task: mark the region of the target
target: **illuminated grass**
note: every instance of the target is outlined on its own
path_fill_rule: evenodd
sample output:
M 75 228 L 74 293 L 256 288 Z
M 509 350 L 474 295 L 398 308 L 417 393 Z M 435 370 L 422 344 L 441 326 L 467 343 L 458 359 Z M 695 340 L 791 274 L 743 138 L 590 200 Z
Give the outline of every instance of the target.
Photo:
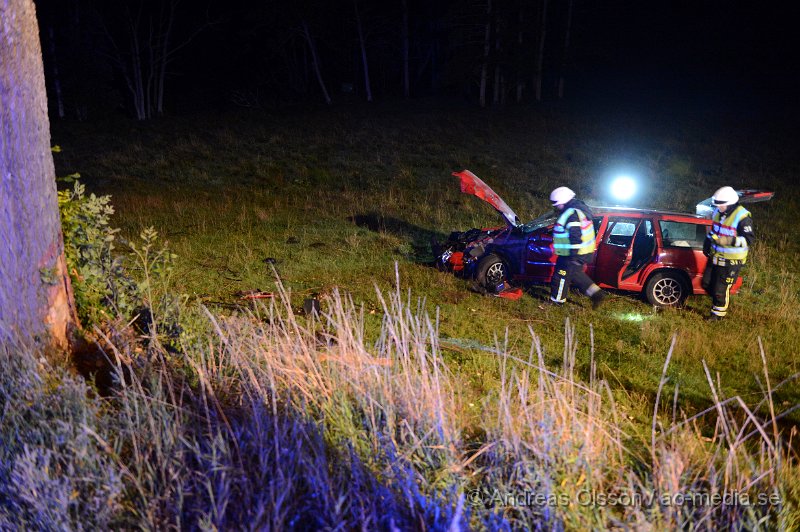
M 428 313 L 439 313 L 440 332 L 445 338 L 469 340 L 490 348 L 507 333 L 510 348 L 522 348 L 528 342 L 530 326 L 541 338 L 546 363 L 561 364 L 560 331 L 568 315 L 583 339 L 593 325 L 598 373 L 610 382 L 617 398 L 636 412 L 642 400 L 655 397 L 663 354 L 673 333 L 678 332 L 678 345 L 670 372 L 683 397 L 699 409 L 709 405 L 703 358 L 727 395 L 757 396 L 762 391 L 753 376 L 760 374 L 760 361 L 752 354 L 761 336 L 775 377 L 781 380 L 799 371 L 800 330 L 797 309 L 800 250 L 791 213 L 800 209 L 790 150 L 780 147 L 792 137 L 765 130 L 762 138 L 754 138 L 748 124 L 691 120 L 676 118 L 672 127 L 642 117 L 578 117 L 565 110 L 545 113 L 523 110 L 487 114 L 471 110 L 414 112 L 380 106 L 367 111 L 323 111 L 292 116 L 239 114 L 179 118 L 121 128 L 94 124 L 57 125 L 53 139 L 65 148 L 57 161 L 61 175 L 80 170 L 92 191 L 113 193 L 118 214 L 114 221 L 128 237 L 153 224 L 180 257 L 174 289 L 217 310 L 236 302 L 234 292 L 251 289 L 275 290 L 270 258 L 299 308 L 303 298 L 317 294 L 324 304 L 335 286 L 345 290 L 366 307 L 366 336 L 376 338 L 380 321 L 372 283 L 386 290 L 393 285 L 393 262 L 398 261 L 402 279 L 422 297 Z M 546 194 L 556 185 L 571 184 L 584 199 L 601 199 L 604 171 L 621 160 L 633 161 L 649 190 L 641 196 L 648 206 L 685 210 L 722 184 L 772 187 L 778 192 L 774 203 L 752 206 L 759 240 L 728 321 L 718 325 L 702 322 L 710 304 L 706 297 L 691 297 L 685 310 L 655 314 L 637 298 L 619 295 L 594 314 L 584 299 L 574 295 L 567 309 L 553 309 L 543 305 L 544 287 L 515 302 L 472 294 L 469 283 L 430 269 L 429 237 L 475 226 L 496 226 L 500 220 L 486 204 L 460 194 L 450 171 L 467 167 L 489 182 L 524 219 L 547 210 Z M 483 350 L 443 343 L 448 363 L 476 397 L 498 388 L 501 377 Z M 792 404 L 800 400 L 800 386 L 788 386 L 777 393 L 778 402 Z M 575 371 L 587 378 L 591 362 L 579 353 Z M 643 322 L 617 317 L 647 315 Z

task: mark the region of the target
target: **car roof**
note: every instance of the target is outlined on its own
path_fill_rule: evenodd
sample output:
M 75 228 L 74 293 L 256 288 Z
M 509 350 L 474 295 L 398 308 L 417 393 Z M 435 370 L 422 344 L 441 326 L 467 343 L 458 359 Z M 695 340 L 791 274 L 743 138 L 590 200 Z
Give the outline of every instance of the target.
M 663 210 L 649 209 L 643 209 L 626 207 L 608 206 L 590 206 L 595 214 L 610 214 L 614 213 L 619 214 L 642 215 L 659 216 L 666 216 L 686 218 L 689 221 L 696 221 L 708 220 L 707 217 L 689 213 Z

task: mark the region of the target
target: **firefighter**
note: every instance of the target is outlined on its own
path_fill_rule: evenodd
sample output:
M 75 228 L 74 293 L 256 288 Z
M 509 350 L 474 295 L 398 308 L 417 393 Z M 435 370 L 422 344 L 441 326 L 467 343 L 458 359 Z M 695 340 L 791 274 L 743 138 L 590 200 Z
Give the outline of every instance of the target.
M 567 187 L 558 187 L 549 195 L 555 209 L 560 212 L 553 231 L 553 243 L 557 259 L 552 279 L 550 300 L 556 305 L 566 303 L 568 290 L 573 282 L 585 295 L 591 298 L 593 309 L 598 308 L 605 298 L 605 293 L 584 273 L 584 266 L 592 261 L 596 250 L 595 233 L 591 211 L 583 202 L 575 198 L 575 193 Z
M 714 321 L 723 319 L 727 314 L 730 302 L 730 290 L 737 280 L 741 267 L 745 264 L 750 246 L 755 238 L 751 213 L 738 203 L 739 199 L 738 193 L 729 185 L 717 190 L 711 198 L 715 209 L 712 216 L 712 228 L 704 242 L 704 253 L 709 259 L 702 280 L 702 286 L 712 297 L 712 308 L 708 319 Z

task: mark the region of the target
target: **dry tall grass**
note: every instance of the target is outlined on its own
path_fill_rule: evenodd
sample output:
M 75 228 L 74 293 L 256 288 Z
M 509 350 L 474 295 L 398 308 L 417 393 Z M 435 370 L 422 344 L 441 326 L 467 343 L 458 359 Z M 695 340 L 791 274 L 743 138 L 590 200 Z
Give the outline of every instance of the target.
M 618 411 L 610 386 L 596 376 L 594 361 L 586 383 L 576 375 L 576 352 L 593 348 L 591 337 L 581 343 L 567 321 L 562 364 L 558 370 L 545 368 L 542 345 L 534 331 L 527 356 L 497 346 L 501 387 L 483 401 L 479 428 L 459 394 L 458 377 L 450 373 L 441 354 L 437 322 L 411 294 L 396 291 L 378 294 L 384 314 L 380 337 L 372 344 L 364 336 L 365 312 L 346 295 L 334 290 L 319 316 L 298 316 L 284 290 L 269 304 L 235 316 L 222 317 L 201 309 L 203 325 L 183 332 L 179 354 L 168 353 L 152 338 L 145 354 L 123 335 L 104 334 L 108 357 L 116 362 L 119 377 L 116 394 L 109 400 L 92 399 L 82 384 L 39 363 L 29 348 L 3 346 L 0 382 L 0 449 L 0 529 L 122 527 L 212 529 L 574 529 L 601 528 L 652 529 L 691 528 L 699 530 L 769 528 L 789 530 L 800 526 L 797 460 L 771 394 L 786 383 L 770 383 L 764 350 L 764 398 L 749 406 L 739 397 L 721 397 L 719 383 L 707 372 L 712 408 L 690 415 L 681 410 L 679 389 L 667 394 L 668 366 L 675 346 L 667 353 L 650 431 L 646 434 Z

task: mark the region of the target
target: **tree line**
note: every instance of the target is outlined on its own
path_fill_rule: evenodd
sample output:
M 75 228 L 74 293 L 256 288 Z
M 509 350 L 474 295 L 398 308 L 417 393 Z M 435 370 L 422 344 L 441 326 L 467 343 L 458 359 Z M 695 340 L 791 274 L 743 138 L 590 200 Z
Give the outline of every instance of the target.
M 0 20 L 14 22 L 0 25 L 0 224 L 0 263 L 4 264 L 0 285 L 0 345 L 31 340 L 63 349 L 78 322 L 65 260 L 56 199 L 55 173 L 51 154 L 48 109 L 59 118 L 87 119 L 104 85 L 117 88 L 130 115 L 141 121 L 165 113 L 171 66 L 209 63 L 215 69 L 225 61 L 237 66 L 230 50 L 249 45 L 240 54 L 253 71 L 226 79 L 229 88 L 246 81 L 279 94 L 275 86 L 291 87 L 291 91 L 306 96 L 321 94 L 327 103 L 334 101 L 328 88 L 332 79 L 351 80 L 353 91 L 369 100 L 377 95 L 398 93 L 407 98 L 418 92 L 447 87 L 447 75 L 466 78 L 455 86 L 478 87 L 477 101 L 482 105 L 502 102 L 511 95 L 519 101 L 526 96 L 541 99 L 547 55 L 548 0 L 534 3 L 538 11 L 521 2 L 488 0 L 484 4 L 435 2 L 425 4 L 399 0 L 391 7 L 378 8 L 362 0 L 317 5 L 265 3 L 255 11 L 241 10 L 246 17 L 221 21 L 212 9 L 191 11 L 177 0 L 138 0 L 107 4 L 85 0 L 64 0 L 54 3 L 12 0 L 0 4 Z M 356 90 L 354 81 L 360 72 L 363 89 Z M 219 46 L 218 55 L 202 53 Z M 350 42 L 350 61 L 346 50 L 340 47 Z M 570 38 L 567 30 L 562 55 Z M 195 60 L 180 60 L 181 53 Z M 53 99 L 48 103 L 46 84 Z M 201 40 L 203 31 L 212 36 Z M 262 62 L 251 62 L 256 54 Z
M 568 79 L 575 67 L 574 46 L 593 9 L 577 0 L 398 0 L 377 3 L 371 0 L 270 0 L 254 3 L 243 0 L 121 0 L 113 3 L 100 0 L 38 0 L 37 5 L 48 92 L 53 116 L 80 120 L 114 106 L 140 121 L 168 113 L 188 101 L 196 105 L 231 104 L 247 107 L 280 106 L 302 102 L 370 101 L 433 95 L 459 98 L 483 107 L 564 98 L 568 93 Z

